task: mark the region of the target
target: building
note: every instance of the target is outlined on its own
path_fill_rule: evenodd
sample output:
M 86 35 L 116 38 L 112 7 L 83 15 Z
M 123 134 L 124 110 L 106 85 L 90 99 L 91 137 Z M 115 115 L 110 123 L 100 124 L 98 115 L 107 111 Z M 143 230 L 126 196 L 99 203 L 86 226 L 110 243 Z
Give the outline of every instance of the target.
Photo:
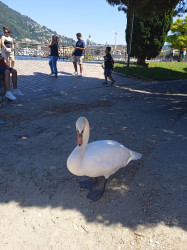
M 90 34 L 86 42 L 87 47 L 88 46 L 92 45 L 93 43 L 91 36 Z
M 106 43 L 105 45 L 101 44 L 91 45 L 87 45 L 86 48 L 86 54 L 91 56 L 98 60 L 103 60 L 103 58 L 105 54 L 105 50 L 107 46 L 110 46 L 111 48 L 111 54 L 115 60 L 123 61 L 126 60 L 127 56 L 127 50 L 126 46 L 122 45 L 109 45 Z

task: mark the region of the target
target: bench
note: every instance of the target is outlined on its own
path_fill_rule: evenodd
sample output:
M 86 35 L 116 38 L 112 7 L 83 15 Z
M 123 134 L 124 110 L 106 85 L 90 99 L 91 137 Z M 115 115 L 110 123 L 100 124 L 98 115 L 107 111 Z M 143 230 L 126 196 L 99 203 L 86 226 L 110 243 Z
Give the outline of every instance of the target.
M 5 92 L 5 86 L 4 75 L 1 75 L 0 73 L 0 96 L 1 98 L 0 103 L 1 101 L 2 103 L 5 98 L 5 94 L 6 90 Z

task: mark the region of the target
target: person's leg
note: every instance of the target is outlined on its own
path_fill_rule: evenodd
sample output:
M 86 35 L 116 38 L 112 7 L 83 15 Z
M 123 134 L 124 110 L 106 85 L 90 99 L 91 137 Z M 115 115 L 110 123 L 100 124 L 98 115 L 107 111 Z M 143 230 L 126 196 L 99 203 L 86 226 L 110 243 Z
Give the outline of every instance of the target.
M 111 75 L 109 76 L 108 76 L 111 81 L 114 82 L 115 82 L 115 81 Z
M 17 71 L 14 69 L 11 70 L 12 76 L 12 80 L 14 90 L 15 89 L 17 89 Z
M 5 76 L 5 88 L 6 90 L 5 97 L 10 100 L 16 100 L 16 98 L 12 93 L 10 90 L 10 72 L 7 68 L 4 74 Z
M 6 58 L 6 63 L 9 67 L 10 65 L 10 58 L 9 53 Z
M 7 69 L 4 74 L 5 74 L 5 87 L 6 91 L 10 91 L 10 71 Z
M 78 60 L 78 61 L 80 68 L 80 76 L 82 76 L 83 68 L 83 58 L 85 57 L 81 56 L 80 56 Z
M 57 63 L 58 57 L 57 56 L 53 56 L 52 59 L 52 66 L 54 70 L 55 76 L 57 77 L 58 76 L 57 69 Z
M 14 68 L 15 64 L 15 59 L 12 58 L 11 61 L 11 67 Z
M 12 92 L 15 96 L 16 95 L 23 96 L 24 94 L 18 89 L 17 84 L 17 71 L 15 69 L 11 68 L 10 71 L 12 74 L 12 78 L 13 88 L 14 88 Z
M 78 58 L 79 57 L 75 56 L 73 58 L 73 64 L 75 72 L 73 74 L 75 77 L 78 73 L 77 70 L 77 66 L 78 60 L 77 62 Z
M 108 84 L 107 79 L 107 69 L 105 67 L 104 72 L 105 82 L 102 83 L 104 84 Z
M 75 71 L 76 73 L 77 71 L 77 62 L 73 62 L 74 67 Z
M 49 61 L 49 65 L 51 70 L 51 73 L 54 73 L 53 65 L 52 60 L 53 57 L 51 57 Z
M 80 64 L 80 72 L 82 75 L 83 69 L 83 64 Z

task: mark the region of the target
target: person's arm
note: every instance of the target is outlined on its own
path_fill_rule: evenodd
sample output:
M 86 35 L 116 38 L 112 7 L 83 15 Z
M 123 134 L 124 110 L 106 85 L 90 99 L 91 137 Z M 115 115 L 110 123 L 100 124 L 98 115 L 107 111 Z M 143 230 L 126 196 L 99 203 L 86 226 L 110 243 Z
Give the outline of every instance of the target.
M 112 69 L 114 65 L 114 61 L 112 57 L 111 56 L 111 61 Z
M 51 47 L 52 43 L 52 37 L 49 42 L 48 46 Z
M 83 41 L 82 45 L 83 43 L 83 47 L 76 47 L 74 46 L 75 49 L 84 50 L 85 50 L 85 43 Z
M 2 46 L 7 52 L 7 49 L 4 43 L 5 39 L 4 35 L 3 37 L 2 35 Z
M 12 49 L 14 52 L 14 39 L 12 37 Z
M 85 50 L 85 48 L 79 47 L 73 47 L 76 48 L 74 49 Z

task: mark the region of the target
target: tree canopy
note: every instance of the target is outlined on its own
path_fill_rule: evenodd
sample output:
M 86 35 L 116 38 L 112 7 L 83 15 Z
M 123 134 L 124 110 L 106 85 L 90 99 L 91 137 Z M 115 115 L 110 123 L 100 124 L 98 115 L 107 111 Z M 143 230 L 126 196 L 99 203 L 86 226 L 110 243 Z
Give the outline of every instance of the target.
M 185 19 L 180 19 L 179 17 L 171 27 L 172 34 L 167 37 L 167 42 L 169 42 L 171 44 L 170 47 L 176 49 L 178 49 L 180 52 L 183 48 L 187 48 L 187 17 L 186 15 Z
M 112 6 L 117 5 L 119 6 L 119 10 L 124 10 L 122 11 L 127 12 L 127 10 L 132 13 L 135 13 L 136 16 L 146 19 L 152 17 L 153 14 L 162 14 L 167 11 L 175 9 L 176 13 L 183 12 L 183 13 L 187 11 L 187 4 L 186 0 L 106 0 L 109 4 L 114 5 Z
M 150 18 L 146 20 L 144 20 L 135 16 L 134 18 L 134 22 L 132 38 L 131 53 L 130 53 L 132 57 L 136 57 L 138 59 L 137 61 L 139 65 L 146 65 L 145 62 L 145 58 L 150 59 L 156 57 L 160 52 L 163 46 L 167 36 L 167 34 L 170 29 L 172 23 L 173 11 L 168 11 L 163 14 L 158 15 L 154 15 Z M 129 45 L 128 47 L 130 41 L 129 37 L 131 22 L 131 14 L 127 13 L 127 23 L 126 36 L 127 48 L 129 48 Z

